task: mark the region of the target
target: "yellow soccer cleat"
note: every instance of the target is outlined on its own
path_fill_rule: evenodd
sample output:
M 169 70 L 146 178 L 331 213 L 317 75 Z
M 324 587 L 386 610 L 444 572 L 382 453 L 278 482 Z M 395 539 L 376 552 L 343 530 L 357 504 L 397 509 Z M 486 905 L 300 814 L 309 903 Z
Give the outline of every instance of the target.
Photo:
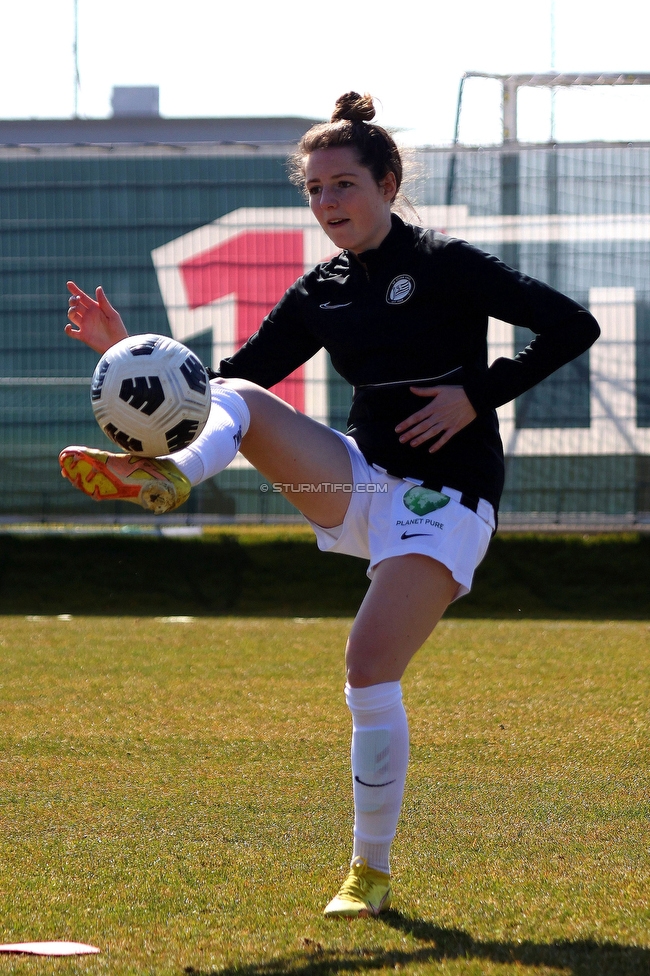
M 130 501 L 157 515 L 172 511 L 186 501 L 191 491 L 191 484 L 174 463 L 169 460 L 146 458 L 128 454 L 115 454 L 91 448 L 72 446 L 63 450 L 59 456 L 62 475 L 81 491 L 95 500 Z
M 364 858 L 356 856 L 351 863 L 349 874 L 335 897 L 329 902 L 324 911 L 325 916 L 355 918 L 371 915 L 376 916 L 390 908 L 392 893 L 389 875 L 368 867 L 367 862 Z

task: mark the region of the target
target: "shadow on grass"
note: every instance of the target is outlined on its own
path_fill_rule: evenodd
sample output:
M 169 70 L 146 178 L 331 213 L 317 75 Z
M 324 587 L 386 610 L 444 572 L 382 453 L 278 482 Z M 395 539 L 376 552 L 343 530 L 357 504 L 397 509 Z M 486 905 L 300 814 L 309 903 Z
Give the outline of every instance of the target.
M 561 970 L 568 976 L 640 976 L 650 971 L 650 950 L 635 946 L 627 946 L 609 942 L 598 943 L 592 940 L 560 941 L 550 943 L 490 941 L 475 940 L 465 931 L 439 927 L 422 919 L 412 918 L 391 911 L 382 916 L 378 922 L 411 936 L 422 944 L 410 950 L 382 950 L 358 948 L 350 951 L 329 950 L 309 939 L 304 940 L 305 950 L 263 962 L 244 964 L 217 970 L 204 970 L 186 967 L 187 976 L 303 976 L 327 976 L 340 973 L 362 973 L 374 970 L 464 959 L 469 962 L 483 960 L 491 963 L 514 964 L 531 968 L 542 967 Z

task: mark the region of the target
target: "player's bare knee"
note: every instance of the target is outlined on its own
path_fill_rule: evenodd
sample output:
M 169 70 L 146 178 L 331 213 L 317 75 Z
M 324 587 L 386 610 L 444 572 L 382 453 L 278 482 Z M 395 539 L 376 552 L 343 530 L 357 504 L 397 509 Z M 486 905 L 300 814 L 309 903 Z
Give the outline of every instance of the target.
M 386 679 L 380 677 L 380 673 L 373 658 L 372 649 L 367 646 L 364 641 L 358 641 L 351 635 L 348 641 L 346 649 L 346 673 L 347 683 L 352 687 L 367 687 Z
M 371 674 L 359 669 L 348 668 L 346 675 L 347 684 L 351 687 L 356 688 L 361 688 L 368 687 L 381 682 L 375 678 Z
M 246 380 L 238 378 L 230 378 L 218 377 L 210 382 L 218 385 L 223 386 L 240 394 L 245 400 L 254 397 L 258 394 L 263 394 L 267 392 L 263 388 L 256 384 Z
M 290 405 L 270 391 L 259 385 L 244 379 L 219 377 L 212 381 L 238 393 L 244 400 L 255 423 L 266 420 L 271 415 L 271 411 L 277 412 L 278 407 L 282 412 L 296 413 L 295 409 Z

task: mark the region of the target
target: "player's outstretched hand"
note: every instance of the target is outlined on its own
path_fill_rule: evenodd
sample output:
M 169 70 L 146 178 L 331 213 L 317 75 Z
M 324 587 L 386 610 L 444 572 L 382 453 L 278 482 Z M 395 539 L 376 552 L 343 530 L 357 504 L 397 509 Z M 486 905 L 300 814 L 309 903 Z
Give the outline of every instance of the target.
M 477 415 L 463 388 L 459 386 L 440 386 L 427 388 L 410 387 L 411 391 L 421 397 L 431 398 L 423 408 L 401 422 L 396 428 L 401 443 L 410 443 L 414 448 L 434 438 L 438 438 L 429 449 L 430 454 L 436 452 L 455 434 L 474 420 Z
M 107 299 L 101 285 L 96 290 L 96 300 L 84 292 L 72 281 L 67 281 L 67 287 L 71 294 L 69 301 L 68 316 L 70 323 L 65 326 L 66 335 L 83 342 L 101 355 L 110 347 L 128 335 L 120 315 Z

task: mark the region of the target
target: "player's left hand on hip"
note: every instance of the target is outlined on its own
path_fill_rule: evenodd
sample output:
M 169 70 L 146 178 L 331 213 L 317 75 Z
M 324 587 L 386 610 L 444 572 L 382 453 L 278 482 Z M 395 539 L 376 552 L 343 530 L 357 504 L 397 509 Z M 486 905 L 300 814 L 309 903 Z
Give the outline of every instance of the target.
M 436 452 L 455 434 L 474 420 L 477 415 L 462 386 L 439 386 L 437 387 L 411 387 L 411 392 L 429 400 L 421 409 L 404 420 L 395 428 L 401 443 L 408 443 L 416 447 L 434 438 L 435 442 L 429 449 L 430 454 Z

